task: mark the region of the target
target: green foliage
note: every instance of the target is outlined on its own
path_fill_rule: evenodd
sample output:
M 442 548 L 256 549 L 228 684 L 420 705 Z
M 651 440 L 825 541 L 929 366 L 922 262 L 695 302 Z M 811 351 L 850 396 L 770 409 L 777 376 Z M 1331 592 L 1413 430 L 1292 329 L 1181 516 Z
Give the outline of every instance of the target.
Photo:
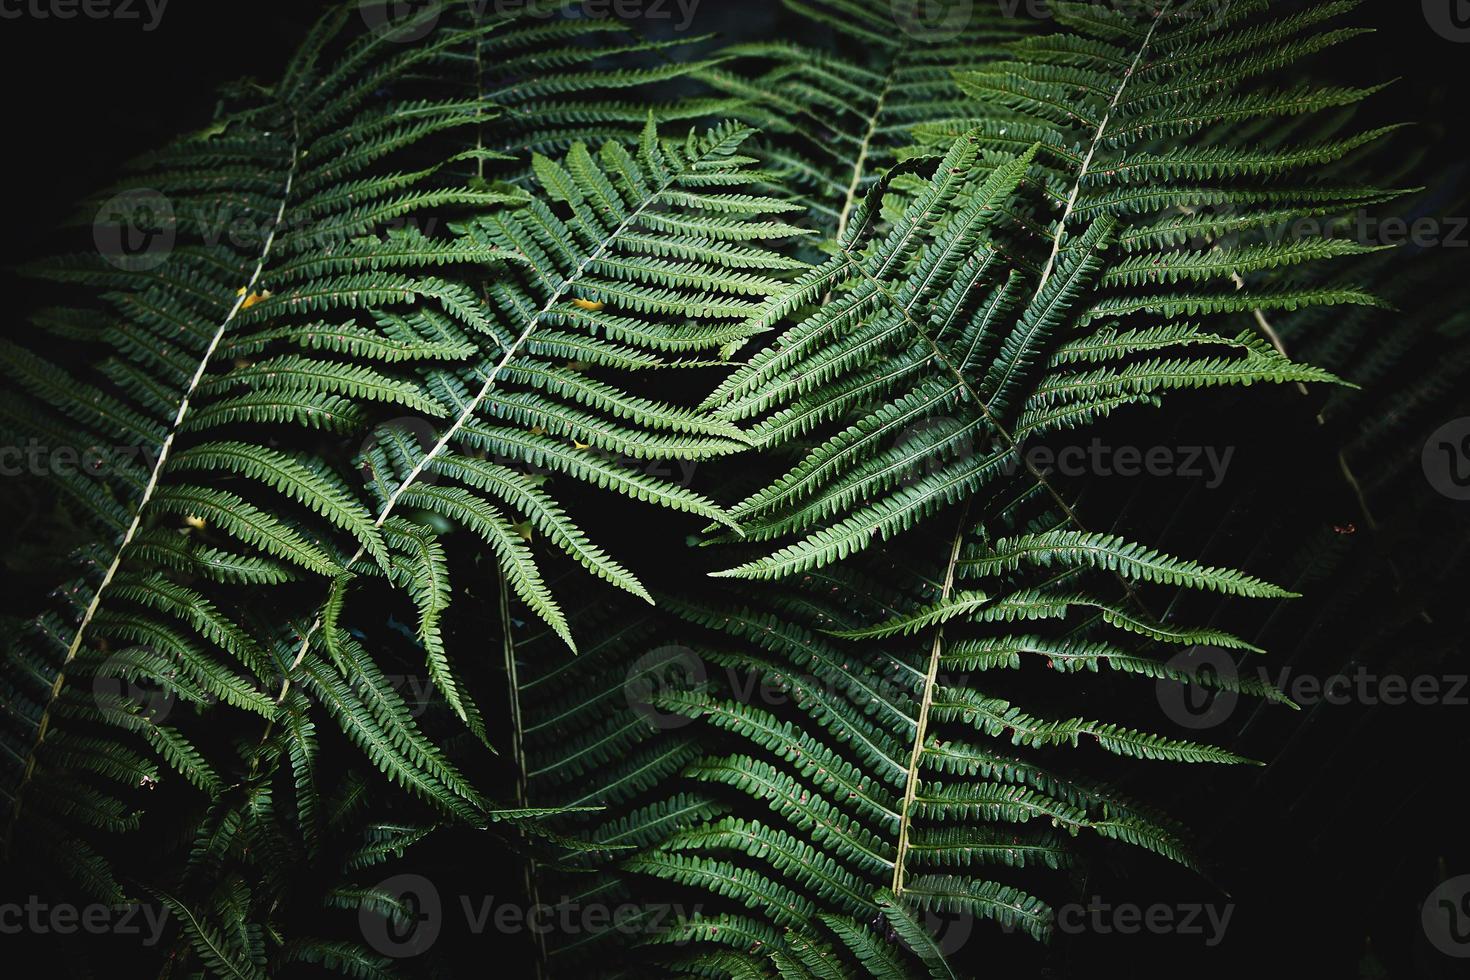
M 787 0 L 813 42 L 766 41 L 687 53 L 604 20 L 559 17 L 560 1 L 509 17 L 448 10 L 414 43 L 352 28 L 347 6 L 321 21 L 275 86 L 237 85 L 213 125 L 138 161 L 106 211 L 166 203 L 167 254 L 80 256 L 35 265 L 67 304 L 36 314 L 34 340 L 0 347 L 11 390 L 0 401 L 7 439 L 122 450 L 112 471 L 45 477 L 89 541 L 51 607 L 9 632 L 1 729 L 7 860 L 106 901 L 149 895 L 171 912 L 171 969 L 210 976 L 397 975 L 343 913 L 403 918 L 411 911 L 374 881 L 441 845 L 462 863 L 464 832 L 525 864 L 515 889 L 638 910 L 631 923 L 547 941 L 542 967 L 554 976 L 961 977 L 971 967 L 932 933 L 932 919 L 954 915 L 1043 941 L 1072 872 L 1119 845 L 1198 871 L 1186 828 L 1119 788 L 1134 765 L 1245 765 L 1247 753 L 1140 727 L 1081 683 L 1197 686 L 1295 706 L 1269 683 L 1194 670 L 1184 652 L 1265 653 L 1234 620 L 1245 605 L 1296 598 L 1268 569 L 1237 570 L 1136 535 L 1078 479 L 1036 463 L 1034 455 L 1205 389 L 1320 384 L 1336 407 L 1389 356 L 1293 358 L 1279 333 L 1330 314 L 1359 340 L 1371 331 L 1377 249 L 1327 236 L 1275 241 L 1271 228 L 1389 200 L 1364 161 L 1392 129 L 1350 129 L 1352 107 L 1378 90 L 1278 84 L 1279 68 L 1353 37 L 1342 1 L 1279 15 L 1257 0 L 1226 3 L 1212 20 L 1170 1 L 1133 13 L 1057 1 L 1053 25 L 978 12 L 952 32 L 897 24 L 887 0 Z M 598 543 L 597 521 L 631 501 L 677 538 L 707 523 L 686 552 L 648 554 Z M 701 464 L 701 490 L 654 473 L 667 460 Z M 429 711 L 402 694 L 403 669 L 431 686 Z M 140 863 L 128 841 L 169 840 Z M 232 215 L 253 233 L 219 235 Z
M 701 70 L 698 76 L 712 87 L 739 99 L 739 113 L 763 132 L 763 155 L 783 187 L 807 207 L 807 220 L 825 236 L 840 236 L 852 219 L 854 209 L 877 180 L 909 152 L 915 128 L 968 118 L 975 108 L 957 85 L 956 72 L 987 64 L 1006 50 L 1003 44 L 1032 30 L 1035 22 L 986 5 L 941 7 L 934 25 L 926 24 L 920 12 L 926 6 L 863 0 L 784 0 L 784 4 L 815 37 L 831 31 L 836 42 L 828 47 L 793 41 L 755 42 L 727 47 L 718 66 Z
M 1216 29 L 1162 9 L 1139 25 L 1080 4 L 1059 4 L 1060 32 L 1018 42 L 958 83 L 981 103 L 972 112 L 915 126 L 916 149 L 869 184 L 826 247 L 830 256 L 771 297 L 751 324 L 780 331 L 704 403 L 720 417 L 747 425 L 760 451 L 794 459 L 790 469 L 732 509 L 742 533 L 720 535 L 721 552 L 751 555 L 719 576 L 741 583 L 733 605 L 682 610 L 711 633 L 691 645 L 715 681 L 658 697 L 659 709 L 700 722 L 718 751 L 684 767 L 684 778 L 722 804 L 719 814 L 667 836 L 659 850 L 620 862 L 624 872 L 718 895 L 734 920 L 680 935 L 712 949 L 666 961 L 728 976 L 728 955 L 756 943 L 771 959 L 763 975 L 904 976 L 890 941 L 924 974 L 957 975 L 914 916 L 963 915 L 1041 938 L 1051 931 L 1050 907 L 1008 870 L 1066 868 L 1081 859 L 1086 834 L 1196 867 L 1181 827 L 1076 772 L 1099 763 L 1065 759 L 1086 746 L 1133 759 L 1198 765 L 1247 762 L 1230 750 L 1087 718 L 1034 713 L 1004 695 L 1006 677 L 1039 660 L 1060 673 L 1112 671 L 1290 702 L 1267 684 L 1179 668 L 1171 651 L 1202 647 L 1262 652 L 1221 628 L 1180 625 L 1151 612 L 1172 590 L 1276 601 L 1293 594 L 1247 573 L 1176 557 L 1086 524 L 1062 478 L 1034 466 L 1026 448 L 1096 424 L 1127 407 L 1157 407 L 1171 390 L 1276 383 L 1337 383 L 1335 374 L 1288 358 L 1264 335 L 1229 319 L 1311 307 L 1379 305 L 1363 288 L 1324 280 L 1314 265 L 1372 251 L 1343 241 L 1256 242 L 1250 230 L 1383 197 L 1377 190 L 1320 184 L 1307 175 L 1384 136 L 1382 131 L 1295 145 L 1285 136 L 1258 153 L 1225 110 L 1237 105 L 1257 119 L 1346 105 L 1369 93 L 1298 89 L 1289 101 L 1246 89 L 1275 63 L 1246 39 L 1264 36 L 1309 47 L 1327 14 L 1261 21 L 1259 4 L 1237 4 Z M 847 952 L 820 957 L 823 973 L 794 965 L 818 946 Z M 750 703 L 750 690 L 781 690 L 783 709 Z M 664 743 L 686 745 L 693 737 L 682 727 Z
M 648 598 L 638 577 L 591 541 L 553 492 L 564 481 L 719 520 L 718 506 L 677 483 L 640 472 L 641 460 L 704 460 L 745 446 L 741 432 L 711 416 L 623 390 L 616 380 L 653 368 L 681 368 L 744 338 L 742 322 L 792 262 L 758 245 L 795 206 L 745 189 L 762 181 L 740 149 L 750 130 L 733 123 L 665 143 L 644 108 L 635 145 L 604 143 L 595 155 L 567 129 L 544 131 L 537 145 L 569 148 L 563 161 L 533 153 L 526 167 L 484 145 L 496 123 L 526 109 L 527 85 L 505 104 L 461 95 L 480 87 L 487 57 L 573 45 L 549 64 L 560 110 L 598 125 L 622 111 L 599 100 L 603 82 L 565 76 L 571 62 L 650 50 L 610 39 L 607 23 L 547 27 L 533 16 L 444 24 L 413 46 L 374 33 L 352 38 L 346 8 L 323 20 L 274 90 L 249 90 L 213 127 L 140 161 L 126 184 L 169 208 L 169 250 L 157 256 L 98 255 L 38 265 L 36 273 L 67 285 L 73 307 L 43 312 L 37 348 L 7 345 L 5 365 L 19 392 L 5 407 L 13 433 L 57 445 L 115 447 L 126 462 L 110 473 L 61 473 L 56 485 L 98 540 L 53 610 L 19 633 L 6 686 L 6 841 L 46 838 L 67 854 L 45 859 L 93 893 L 119 900 L 128 891 L 83 837 L 138 827 L 141 796 L 174 774 L 201 792 L 211 817 L 194 849 L 261 855 L 235 840 L 255 834 L 289 834 L 272 807 L 288 800 L 294 830 L 308 846 L 321 832 L 320 739 L 330 731 L 358 747 L 369 770 L 451 820 L 485 824 L 491 805 L 425 731 L 367 645 L 383 602 L 404 601 L 416 616 L 423 672 L 459 721 L 482 743 L 490 735 L 440 626 L 456 593 L 447 544 L 462 531 L 487 545 L 513 594 L 573 642 L 541 570 L 538 541 L 616 586 Z M 230 900 L 208 897 L 186 939 L 207 968 L 227 972 L 286 954 L 275 942 L 217 950 L 227 920 L 260 931 L 274 893 L 255 894 L 248 872 Z M 126 683 L 190 709 L 191 718 L 93 692 Z M 85 344 L 87 368 L 47 361 L 46 337 Z M 65 749 L 72 730 L 88 734 L 102 758 L 83 770 Z M 182 910 L 204 881 L 193 869 L 164 878 Z M 526 136 L 509 125 L 497 135 L 524 150 Z M 525 190 L 494 178 L 504 160 L 507 178 L 529 175 Z M 312 960 L 351 963 L 342 946 Z M 232 221 L 250 225 L 250 234 L 218 235 Z M 619 85 L 654 80 L 631 68 Z M 162 758 L 142 763 L 143 742 Z

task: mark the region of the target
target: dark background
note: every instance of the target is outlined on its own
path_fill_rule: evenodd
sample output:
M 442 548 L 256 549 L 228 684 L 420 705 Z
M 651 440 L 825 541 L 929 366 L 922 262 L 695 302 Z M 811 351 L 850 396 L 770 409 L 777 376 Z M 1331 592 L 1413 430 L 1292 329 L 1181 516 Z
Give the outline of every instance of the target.
M 1239 905 L 1223 944 L 1214 950 L 1186 937 L 1114 937 L 1073 943 L 1049 956 L 1049 975 L 1223 976 L 1423 977 L 1470 976 L 1470 970 L 1427 949 L 1418 924 L 1419 904 L 1440 878 L 1470 872 L 1464 840 L 1466 744 L 1470 707 L 1380 713 L 1347 726 L 1382 725 L 1384 750 L 1360 761 L 1332 759 L 1332 778 L 1313 782 L 1314 755 L 1262 775 L 1226 776 L 1201 794 L 1186 784 L 1199 770 L 1186 770 L 1174 790 L 1207 836 L 1206 846 L 1220 863 L 1211 876 L 1231 897 L 1180 879 L 1133 879 L 1139 900 L 1235 902 Z M 314 16 L 328 5 L 320 0 L 171 0 L 156 31 L 144 32 L 141 21 L 0 19 L 0 82 L 3 86 L 9 173 L 5 198 L 12 217 L 0 256 L 7 289 L 20 288 L 9 269 L 27 259 L 78 246 L 77 234 L 62 228 L 75 201 L 107 185 L 127 158 L 209 120 L 218 84 L 244 76 L 273 80 Z M 1413 120 L 1430 157 L 1416 172 L 1442 176 L 1444 198 L 1464 201 L 1465 109 L 1470 90 L 1470 44 L 1452 43 L 1431 30 L 1417 0 L 1369 0 L 1355 18 L 1378 28 L 1377 36 L 1350 44 L 1326 66 L 1344 82 L 1401 81 L 1370 105 L 1365 123 Z M 702 0 L 694 28 L 743 38 L 767 35 L 779 15 L 776 0 Z M 1322 487 L 1305 480 L 1285 488 L 1289 505 L 1305 509 Z M 1254 755 L 1271 754 L 1273 730 L 1262 724 L 1246 735 Z M 1310 734 L 1281 729 L 1282 750 L 1310 743 Z M 1351 514 L 1334 503 L 1322 519 Z
M 324 0 L 170 0 L 156 30 L 144 32 L 143 21 L 0 19 L 0 92 L 4 93 L 10 179 L 5 196 L 13 217 L 0 260 L 5 267 L 50 251 L 52 229 L 69 215 L 73 201 L 108 184 L 121 162 L 171 136 L 208 122 L 218 84 L 245 76 L 273 80 L 315 16 L 330 5 Z M 1350 54 L 1333 63 L 1344 79 L 1369 83 L 1401 79 L 1380 104 L 1399 110 L 1394 116 L 1434 127 L 1440 156 L 1462 160 L 1464 118 L 1470 94 L 1470 45 L 1449 42 L 1430 29 L 1417 0 L 1368 0 L 1353 19 L 1376 27 L 1378 35 L 1349 45 Z M 693 29 L 742 37 L 762 35 L 779 8 L 778 0 L 700 0 Z

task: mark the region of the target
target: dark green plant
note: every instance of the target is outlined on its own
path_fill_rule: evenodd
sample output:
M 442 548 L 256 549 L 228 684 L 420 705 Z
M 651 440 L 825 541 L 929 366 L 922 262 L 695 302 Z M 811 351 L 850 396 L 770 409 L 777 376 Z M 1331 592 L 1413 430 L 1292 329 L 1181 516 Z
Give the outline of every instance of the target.
M 1201 601 L 1290 599 L 1273 566 L 1238 571 L 1120 527 L 1119 509 L 1032 456 L 1122 418 L 1144 427 L 1176 393 L 1258 385 L 1352 387 L 1344 357 L 1296 357 L 1282 336 L 1327 309 L 1360 334 L 1380 311 L 1371 247 L 1330 236 L 1272 238 L 1273 227 L 1384 203 L 1371 154 L 1393 129 L 1354 127 L 1354 107 L 1378 90 L 1280 83 L 1282 68 L 1355 37 L 1346 0 L 1275 11 L 1265 0 L 1110 8 L 1055 2 L 1052 24 L 978 14 L 950 33 L 921 29 L 878 0 L 788 0 L 812 40 L 686 46 L 644 39 L 615 22 L 564 17 L 566 1 L 510 16 L 431 8 L 402 31 L 366 31 L 353 3 L 324 17 L 275 86 L 235 85 L 214 123 L 145 158 L 107 195 L 106 219 L 162 206 L 167 252 L 54 259 L 31 270 L 60 289 L 27 342 L 4 343 L 6 438 L 128 450 L 115 472 L 47 477 L 88 544 L 52 607 L 9 631 L 3 728 L 6 862 L 59 893 L 154 899 L 173 916 L 166 972 L 255 978 L 325 968 L 361 977 L 394 972 L 343 912 L 401 920 L 413 911 L 374 877 L 475 834 L 519 871 L 508 888 L 653 910 L 672 901 L 697 910 L 657 929 L 607 930 L 531 949 L 539 970 L 601 976 L 951 977 L 973 969 L 932 937 L 925 916 L 963 915 L 1046 940 L 1053 896 L 1112 841 L 1202 871 L 1188 829 L 1127 793 L 1117 759 L 1242 764 L 1238 751 L 1168 734 L 1090 701 L 1080 679 L 1171 681 L 1291 704 L 1267 683 L 1199 672 L 1179 651 L 1263 652 Z M 709 523 L 685 550 L 603 546 L 590 528 L 627 501 L 656 505 L 662 543 Z M 399 670 L 421 671 L 439 700 L 421 717 L 392 682 Z M 699 464 L 700 490 L 651 472 L 663 460 Z M 741 695 L 762 683 L 792 695 L 779 709 Z M 147 703 L 104 695 L 110 681 L 155 691 Z M 658 688 L 670 669 L 690 668 L 692 683 Z M 231 216 L 251 233 L 219 237 Z

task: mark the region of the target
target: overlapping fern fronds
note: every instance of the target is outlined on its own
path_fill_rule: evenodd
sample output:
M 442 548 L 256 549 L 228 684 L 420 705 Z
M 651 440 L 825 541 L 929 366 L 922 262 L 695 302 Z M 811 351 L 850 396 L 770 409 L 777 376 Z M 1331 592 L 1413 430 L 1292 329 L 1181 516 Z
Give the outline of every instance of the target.
M 1199 41 L 1203 28 L 1191 17 L 1174 24 L 1165 10 L 1145 28 L 1124 20 L 1092 23 L 1093 6 L 1072 16 L 1101 39 L 1078 32 L 1015 45 L 1016 61 L 964 79 L 973 92 L 1027 74 L 1060 80 L 1018 90 L 998 100 L 1024 115 L 948 137 L 925 182 L 910 179 L 891 231 L 869 240 L 889 186 L 911 176 L 890 171 L 837 244 L 838 254 L 772 301 L 756 322 L 769 328 L 792 316 L 800 323 L 730 379 L 708 404 L 732 420 L 757 419 L 753 434 L 764 445 L 780 445 L 859 408 L 868 415 L 831 438 L 789 475 L 734 509 L 754 538 L 800 537 L 799 541 L 737 571 L 742 576 L 781 577 L 834 560 L 886 538 L 990 481 L 1027 439 L 1076 427 L 1181 386 L 1332 380 L 1323 371 L 1287 363 L 1258 339 L 1218 324 L 1221 314 L 1376 302 L 1352 286 L 1293 286 L 1288 273 L 1298 265 L 1366 250 L 1340 238 L 1235 245 L 1218 237 L 1223 219 L 1196 214 L 1204 205 L 1225 208 L 1235 229 L 1383 197 L 1374 189 L 1317 187 L 1309 170 L 1383 135 L 1376 131 L 1309 148 L 1285 147 L 1255 159 L 1213 132 L 1218 83 L 1195 84 L 1201 71 L 1242 83 L 1271 68 L 1271 58 L 1229 58 L 1244 42 Z M 1152 120 L 1170 118 L 1173 139 L 1192 114 L 1200 148 L 1154 152 L 1142 139 Z M 1292 36 L 1315 25 L 1317 17 L 1274 22 L 1241 33 Z M 1330 107 L 1346 96 L 1299 94 L 1293 105 Z M 1081 97 L 1059 108 L 1051 104 L 1064 84 Z M 1038 208 L 1022 188 L 1023 180 L 1044 199 Z M 1202 48 L 1204 64 L 1182 52 Z M 1012 152 L 1019 134 L 1026 152 Z
M 24 633 L 7 677 L 8 825 L 58 840 L 59 863 L 101 895 L 120 897 L 106 862 L 66 834 L 70 826 L 128 830 L 140 819 L 133 809 L 169 768 L 214 799 L 220 828 L 271 822 L 259 802 L 284 759 L 293 773 L 297 830 L 309 839 L 321 808 L 311 772 L 320 727 L 339 728 L 391 780 L 457 819 L 486 820 L 486 801 L 424 735 L 353 631 L 352 581 L 383 578 L 418 607 L 418 641 L 429 677 L 462 722 L 484 739 L 484 726 L 445 649 L 439 626 L 451 597 L 443 529 L 459 527 L 485 540 L 515 592 L 570 640 L 528 541 L 541 541 L 619 587 L 647 596 L 637 577 L 590 542 L 544 485 L 559 477 L 716 519 L 722 512 L 683 486 L 639 473 L 636 460 L 711 457 L 745 445 L 734 426 L 615 387 L 613 375 L 687 363 L 740 339 L 755 297 L 795 264 L 758 244 L 793 231 L 774 218 L 792 206 L 744 191 L 760 178 L 736 152 L 749 131 L 733 125 L 665 144 L 645 113 L 640 146 L 609 144 L 599 158 L 577 143 L 564 162 L 535 157 L 536 194 L 460 174 L 500 160 L 485 144 L 487 128 L 508 111 L 489 100 L 423 97 L 462 89 L 464 79 L 417 74 L 510 34 L 512 44 L 540 43 L 544 28 L 507 19 L 441 27 L 414 46 L 381 34 L 341 41 L 346 10 L 324 20 L 276 90 L 246 93 L 246 107 L 143 162 L 119 208 L 147 186 L 144 203 L 169 208 L 164 253 L 84 259 L 41 267 L 41 273 L 99 291 L 99 305 L 44 313 L 40 325 L 103 352 L 94 378 L 12 345 L 6 364 L 35 401 L 12 397 L 8 412 L 19 434 L 60 446 L 124 446 L 142 461 L 108 474 L 63 474 L 59 482 L 105 542 L 58 609 Z M 258 716 L 238 758 L 200 745 L 183 720 L 152 717 L 131 699 L 100 704 L 92 679 L 150 683 L 204 712 Z M 138 733 L 160 758 L 96 741 L 91 733 L 119 725 Z M 452 233 L 419 231 L 419 217 L 456 215 Z M 383 90 L 402 94 L 386 108 L 368 101 Z M 431 166 L 395 167 L 439 154 Z
M 147 890 L 175 916 L 173 969 L 249 978 L 314 966 L 375 978 L 391 966 L 352 935 L 316 930 L 319 912 L 406 913 L 372 877 L 447 826 L 503 830 L 491 846 L 533 848 L 527 890 L 640 910 L 633 922 L 550 941 L 546 966 L 587 976 L 890 977 L 964 975 L 925 919 L 961 915 L 1044 940 L 1067 872 L 1119 843 L 1195 869 L 1186 831 L 1101 776 L 1107 757 L 1191 765 L 1246 763 L 1237 752 L 1100 716 L 1081 683 L 1199 685 L 1286 703 L 1269 684 L 1196 671 L 1184 653 L 1261 653 L 1180 596 L 1211 598 L 1228 624 L 1236 601 L 1292 598 L 1266 579 L 1135 540 L 1114 511 L 1091 512 L 1083 483 L 1035 461 L 1127 410 L 1144 419 L 1174 391 L 1263 384 L 1336 385 L 1342 357 L 1288 335 L 1327 313 L 1358 338 L 1380 301 L 1332 271 L 1373 248 L 1334 237 L 1273 237 L 1271 229 L 1387 200 L 1360 162 L 1388 131 L 1344 132 L 1339 123 L 1371 90 L 1276 85 L 1279 69 L 1355 36 L 1337 0 L 1276 16 L 1264 0 L 1117 8 L 1057 1 L 1050 27 L 998 11 L 916 23 L 888 0 L 787 0 L 816 40 L 739 45 L 694 59 L 609 21 L 543 15 L 571 6 L 554 0 L 518 17 L 427 5 L 421 36 L 348 30 L 356 3 L 323 20 L 276 87 L 238 86 L 216 124 L 142 160 L 104 212 L 103 235 L 126 236 L 149 207 L 170 246 L 39 266 L 72 293 L 36 318 L 41 344 L 6 344 L 0 416 L 11 440 L 108 449 L 114 470 L 46 476 L 96 541 L 52 609 L 16 634 L 3 681 L 7 840 L 110 901 Z M 705 550 L 720 579 L 658 603 L 634 556 L 605 551 L 579 523 L 577 501 L 634 500 L 710 524 Z M 179 813 L 189 842 L 143 872 L 97 841 Z M 734 506 L 650 472 L 656 460 L 713 463 L 743 452 L 732 486 L 761 485 Z M 756 349 L 701 405 L 685 405 L 659 379 L 718 366 Z M 403 663 L 423 672 L 439 700 L 430 718 L 410 709 L 391 676 Z M 491 708 L 485 665 L 503 643 L 511 710 Z M 146 702 L 103 695 L 108 680 L 157 690 Z M 486 758 L 509 728 L 511 781 Z M 491 634 L 464 625 L 474 603 Z M 1048 679 L 1043 699 L 1018 679 Z
M 607 850 L 579 856 L 599 870 L 563 884 L 582 901 L 641 902 L 643 927 L 570 937 L 552 947 L 552 964 L 584 972 L 630 957 L 652 969 L 715 965 L 728 957 L 751 957 L 755 975 L 766 975 L 810 946 L 825 947 L 836 975 L 867 976 L 844 943 L 869 944 L 900 961 L 909 956 L 867 925 L 918 903 L 926 914 L 989 919 L 1007 931 L 1044 939 L 1052 925 L 1048 901 L 1031 892 L 1038 874 L 1069 869 L 1090 851 L 1086 838 L 1118 841 L 1195 868 L 1184 829 L 1086 773 L 1098 760 L 1071 751 L 1080 741 L 1123 756 L 1190 762 L 1234 762 L 1235 756 L 1206 746 L 1085 720 L 1038 718 L 996 696 L 981 696 L 967 681 L 986 672 L 1003 689 L 1004 677 L 1044 658 L 1061 674 L 1112 669 L 1154 679 L 1199 682 L 1190 672 L 1163 663 L 1125 633 L 1090 641 L 1087 625 L 1057 632 L 1041 622 L 1011 641 L 979 637 L 947 646 L 934 699 L 925 705 L 927 647 L 903 639 L 852 641 L 868 622 L 921 603 L 925 595 L 884 584 L 911 580 L 899 568 L 873 579 L 843 568 L 767 597 L 764 607 L 664 604 L 686 621 L 615 632 L 590 656 L 539 675 L 526 687 L 533 799 L 544 805 L 596 804 L 610 809 L 578 819 L 581 838 Z M 913 799 L 907 799 L 912 748 L 922 718 L 930 718 Z M 1220 687 L 1276 697 L 1261 685 L 1220 679 Z M 889 898 L 902 852 L 904 904 Z M 1012 609 L 1032 597 L 1020 584 L 1009 598 Z M 1049 890 L 1064 897 L 1065 878 L 1055 876 Z M 632 940 L 642 952 L 609 953 Z
M 740 115 L 762 131 L 760 154 L 785 189 L 807 207 L 806 222 L 828 235 L 841 235 L 873 183 L 911 148 L 916 127 L 946 124 L 969 117 L 976 109 L 956 84 L 957 72 L 978 69 L 1003 54 L 1005 43 L 1035 30 L 1035 21 L 986 6 L 917 4 L 881 0 L 786 0 L 785 6 L 808 27 L 813 40 L 756 42 L 726 47 L 718 63 L 697 73 L 704 82 L 738 100 Z
M 577 0 L 532 0 L 502 30 L 444 51 L 437 69 L 445 77 L 473 80 L 470 96 L 499 111 L 479 135 L 478 149 L 505 158 L 507 175 L 522 183 L 527 175 L 525 167 L 535 153 L 559 158 L 578 141 L 597 146 L 609 141 L 635 143 L 651 116 L 664 131 L 735 117 L 743 103 L 740 97 L 713 93 L 690 95 L 687 80 L 715 67 L 727 56 L 691 57 L 683 51 L 705 39 L 695 36 L 664 40 L 646 39 L 631 25 L 614 17 L 590 15 Z M 480 15 L 476 3 L 438 6 L 439 18 L 472 25 Z
M 422 48 L 405 48 L 373 34 L 342 44 L 345 11 L 322 20 L 274 92 L 240 91 L 239 107 L 211 127 L 143 159 L 97 218 L 103 253 L 40 266 L 36 272 L 71 287 L 70 305 L 38 316 L 39 336 L 93 362 L 95 371 L 52 361 L 37 349 L 7 343 L 4 364 L 16 387 L 5 410 L 10 431 L 50 447 L 93 448 L 111 467 L 55 473 L 50 479 L 98 541 L 58 604 L 14 641 L 5 738 L 7 834 L 25 816 L 36 834 L 54 838 L 75 824 L 118 827 L 136 822 L 127 799 L 158 776 L 154 763 L 116 764 L 107 751 L 48 764 L 46 756 L 101 722 L 132 728 L 187 774 L 201 763 L 198 751 L 172 729 L 96 703 L 92 677 L 156 678 L 189 703 L 225 703 L 268 719 L 278 714 L 269 687 L 281 673 L 270 652 L 276 625 L 251 622 L 241 597 L 275 593 L 285 609 L 298 584 L 325 583 L 346 570 L 345 540 L 386 564 L 388 548 L 351 477 L 323 458 L 282 444 L 360 438 L 374 411 L 413 409 L 444 413 L 410 371 L 416 360 L 464 360 L 476 351 L 462 344 L 415 345 L 415 336 L 368 312 L 377 303 L 418 303 L 424 315 L 478 325 L 472 293 L 438 273 L 446 264 L 495 265 L 508 259 L 387 227 L 429 207 L 484 207 L 519 200 L 515 192 L 436 184 L 432 170 L 393 170 L 390 163 L 438 128 L 467 125 L 473 117 L 462 104 L 399 103 L 372 128 L 353 134 L 353 120 L 385 82 L 404 76 L 462 37 L 450 34 Z M 75 872 L 101 887 L 107 875 L 81 845 L 65 845 Z M 70 781 L 59 799 L 65 815 L 46 810 L 51 777 Z M 110 791 L 86 786 L 88 778 L 115 785 Z M 330 46 L 339 47 L 330 66 L 320 62 Z
M 677 936 L 710 948 L 669 955 L 671 967 L 727 975 L 901 975 L 875 920 L 885 924 L 935 976 L 952 975 L 913 917 L 963 913 L 1042 938 L 1051 928 L 1046 903 L 1007 881 L 1004 867 L 1062 867 L 1074 859 L 1070 836 L 1087 831 L 1191 864 L 1186 847 L 1168 823 L 1085 790 L 1057 764 L 1058 752 L 1087 744 L 1114 755 L 1176 763 L 1242 763 L 1228 750 L 1078 716 L 1044 715 L 1006 697 L 1007 677 L 1034 662 L 1066 674 L 1107 671 L 1286 700 L 1267 685 L 1180 668 L 1173 653 L 1204 648 L 1260 652 L 1223 629 L 1176 624 L 1154 612 L 1179 590 L 1275 600 L 1290 593 L 1253 576 L 1168 555 L 1090 526 L 1068 487 L 1026 453 L 1131 406 L 1156 406 L 1170 390 L 1264 383 L 1335 383 L 1332 373 L 1287 359 L 1251 322 L 1256 313 L 1378 304 L 1365 290 L 1316 277 L 1313 265 L 1371 249 L 1339 238 L 1262 241 L 1247 234 L 1289 218 L 1339 212 L 1388 196 L 1375 188 L 1315 183 L 1312 172 L 1382 138 L 1382 130 L 1308 143 L 1251 143 L 1231 121 L 1337 108 L 1369 93 L 1330 89 L 1265 90 L 1254 84 L 1281 64 L 1279 49 L 1304 54 L 1353 35 L 1321 26 L 1351 4 L 1325 4 L 1299 16 L 1263 17 L 1264 3 L 1235 3 L 1207 24 L 1167 3 L 1136 18 L 1084 4 L 1057 4 L 1061 33 L 1015 43 L 1007 57 L 959 78 L 981 100 L 959 133 L 949 120 L 918 128 L 921 152 L 875 181 L 825 262 L 769 301 L 753 325 L 784 330 L 705 403 L 725 419 L 747 423 L 762 449 L 810 445 L 795 467 L 731 511 L 761 550 L 723 576 L 781 582 L 766 614 L 698 608 L 694 621 L 739 638 L 744 650 L 707 654 L 767 681 L 808 686 L 789 719 L 706 691 L 669 695 L 662 703 L 734 735 L 746 748 L 687 766 L 685 776 L 751 798 L 728 819 L 702 821 L 621 865 L 627 872 L 709 892 L 738 907 L 725 920 L 690 922 Z M 889 609 L 852 620 L 850 602 L 806 619 L 830 597 L 811 595 L 815 582 L 845 588 L 865 579 L 890 582 Z M 736 949 L 770 951 L 773 962 L 732 971 Z M 868 570 L 855 581 L 833 566 Z

